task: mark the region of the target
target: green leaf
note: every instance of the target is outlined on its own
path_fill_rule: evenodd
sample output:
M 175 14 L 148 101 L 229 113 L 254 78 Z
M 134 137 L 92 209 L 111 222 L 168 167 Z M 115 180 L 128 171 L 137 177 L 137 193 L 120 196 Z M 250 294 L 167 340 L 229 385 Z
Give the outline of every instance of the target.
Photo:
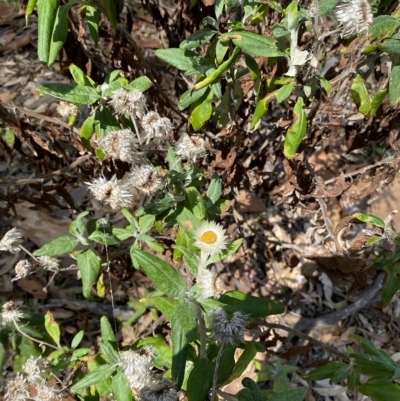
M 330 379 L 339 371 L 343 371 L 348 369 L 349 365 L 343 362 L 339 361 L 332 361 L 318 368 L 303 376 L 304 380 L 319 380 Z
M 349 375 L 347 379 L 347 385 L 349 390 L 352 391 L 359 385 L 360 379 L 360 375 L 357 371 L 353 369 Z
M 92 79 L 85 74 L 80 68 L 73 64 L 72 63 L 69 67 L 70 72 L 73 78 L 78 85 L 85 86 L 94 87 L 95 83 Z
M 295 121 L 293 125 L 288 129 L 285 139 L 284 146 L 284 153 L 287 158 L 293 158 L 305 135 L 307 127 L 307 119 L 304 110 L 304 100 L 300 97 L 297 101 L 293 110 L 295 117 Z
M 353 82 L 351 89 L 353 100 L 356 104 L 360 104 L 359 109 L 360 113 L 366 115 L 370 113 L 371 107 L 371 101 L 367 90 L 361 77 L 358 73 Z
M 57 10 L 59 6 L 59 0 L 37 0 L 38 26 L 38 56 L 39 60 L 43 63 L 47 63 L 49 58 L 49 53 L 53 28 L 56 18 L 57 14 Z
M 393 66 L 391 74 L 389 78 L 389 97 L 391 106 L 395 107 L 398 103 L 400 99 L 400 65 L 397 65 Z
M 147 337 L 142 340 L 138 341 L 137 347 L 142 347 L 147 345 L 151 346 L 155 349 L 156 353 L 155 354 L 153 364 L 157 369 L 164 370 L 166 366 L 169 370 L 171 368 L 172 360 L 172 351 L 167 345 L 163 336 L 159 334 L 154 335 L 156 336 L 151 337 Z
M 191 105 L 189 122 L 192 126 L 195 131 L 199 131 L 204 125 L 211 117 L 212 113 L 212 100 L 213 94 L 212 89 L 208 88 L 204 95 L 196 102 Z
M 83 389 L 95 384 L 102 382 L 108 379 L 112 375 L 116 368 L 116 366 L 114 365 L 105 364 L 105 365 L 100 366 L 96 369 L 88 374 L 81 380 L 72 386 L 71 389 L 75 391 Z
M 118 354 L 113 347 L 109 342 L 102 342 L 101 344 L 100 342 L 100 347 L 102 354 L 102 356 L 106 362 L 113 364 L 116 364 L 118 361 Z
M 399 384 L 386 380 L 380 379 L 373 379 L 375 380 L 370 380 L 366 383 L 362 384 L 359 388 L 359 392 L 369 397 L 374 401 L 394 401 L 400 399 L 400 388 Z
M 141 76 L 130 82 L 125 88 L 126 90 L 131 91 L 138 90 L 142 92 L 144 92 L 150 88 L 153 85 L 149 78 L 145 76 Z
M 180 273 L 167 263 L 155 256 L 141 250 L 131 248 L 130 253 L 132 259 L 134 258 L 143 269 L 148 277 L 156 284 L 157 288 L 164 292 L 166 295 L 179 297 L 188 290 L 184 278 Z
M 100 14 L 99 10 L 95 7 L 91 6 L 86 6 L 86 18 L 88 25 L 90 34 L 94 42 L 96 47 L 98 46 L 99 34 L 99 30 Z
M 117 401 L 131 401 L 133 400 L 132 391 L 130 387 L 129 383 L 123 371 L 119 368 L 117 370 L 116 376 L 115 374 L 112 378 L 112 384 L 113 394 L 116 400 Z
M 400 24 L 400 20 L 390 16 L 385 15 L 381 15 L 374 18 L 373 23 L 369 30 L 369 34 L 371 35 L 371 41 L 376 39 L 381 36 L 385 35 L 391 37 L 395 31 Z
M 320 17 L 326 14 L 335 7 L 339 0 L 319 0 L 318 3 L 318 17 Z
M 285 305 L 278 301 L 271 300 L 247 295 L 239 291 L 229 291 L 224 294 L 219 298 L 219 302 L 226 305 L 232 309 L 239 311 L 246 315 L 254 317 L 264 317 L 266 316 L 284 313 L 285 309 Z
M 53 340 L 59 347 L 60 345 L 60 330 L 59 326 L 55 320 L 54 319 L 52 314 L 48 311 L 45 316 L 45 320 L 44 324 L 47 332 Z
M 28 25 L 29 19 L 29 17 L 32 13 L 35 7 L 38 0 L 29 0 L 25 10 L 25 17 L 26 25 Z
M 82 143 L 85 148 L 86 149 L 91 152 L 95 152 L 90 143 L 90 140 L 93 135 L 94 131 L 94 120 L 95 114 L 93 113 L 85 120 L 80 130 L 80 138 Z
M 253 56 L 258 57 L 286 57 L 286 54 L 278 49 L 274 40 L 268 37 L 256 34 L 256 33 L 245 31 L 234 31 L 223 34 L 220 39 L 223 41 L 232 40 L 233 43 L 245 52 Z
M 71 344 L 71 348 L 74 349 L 78 347 L 82 340 L 84 336 L 85 332 L 84 330 L 80 330 L 74 337 L 72 340 Z
M 220 178 L 218 174 L 214 173 L 211 178 L 211 181 L 206 194 L 207 197 L 213 204 L 219 200 L 221 196 L 222 192 L 222 187 Z
M 152 214 L 156 216 L 165 212 L 173 207 L 174 201 L 171 197 L 172 196 L 167 195 L 166 197 L 160 200 L 158 200 L 147 205 L 137 210 L 136 215 L 137 216 L 142 216 L 146 214 Z
M 70 225 L 69 228 L 69 233 L 74 236 L 84 245 L 88 245 L 88 241 L 86 239 L 83 234 L 85 233 L 85 225 L 82 219 L 90 213 L 87 211 L 83 211 L 85 212 L 80 213 Z
M 206 358 L 199 358 L 195 363 L 191 372 L 190 373 L 187 384 L 187 395 L 188 401 L 204 401 L 207 397 L 213 383 L 213 376 L 215 367 L 213 363 Z
M 188 348 L 189 343 L 193 341 L 197 334 L 197 319 L 199 310 L 197 304 L 191 301 L 185 300 L 177 305 L 172 314 L 171 324 L 172 336 L 172 348 L 173 352 L 172 363 L 172 376 L 175 382 L 177 390 L 180 390 L 184 378 Z
M 216 263 L 217 262 L 223 260 L 234 253 L 238 250 L 243 240 L 244 239 L 240 238 L 227 245 L 227 246 L 228 247 L 218 254 L 215 254 L 208 259 L 207 264 L 207 265 Z
M 100 269 L 100 262 L 97 257 L 95 253 L 90 249 L 80 252 L 77 256 L 77 264 L 82 280 L 82 292 L 85 298 L 89 298 L 91 296 L 91 292 L 92 286 L 96 283 L 97 279 Z
M 89 105 L 94 103 L 101 98 L 94 88 L 83 86 L 66 84 L 62 83 L 49 83 L 47 84 L 40 85 L 37 89 L 41 95 L 48 94 L 54 97 L 73 103 Z
M 195 216 L 196 217 L 201 220 L 205 217 L 206 212 L 206 208 L 202 197 L 198 190 L 193 186 L 194 187 L 187 187 L 186 190 L 186 195 L 190 205 L 191 210 Z
M 100 320 L 101 336 L 101 337 L 103 341 L 112 342 L 116 343 L 117 341 L 114 332 L 114 330 L 111 325 L 107 317 L 103 316 Z
M 385 280 L 381 294 L 383 305 L 384 306 L 388 305 L 391 300 L 400 288 L 400 263 L 397 263 L 393 265 L 387 265 L 384 269 L 387 274 L 386 280 Z
M 276 97 L 277 102 L 280 103 L 282 102 L 289 97 L 293 90 L 295 83 L 293 82 L 291 83 L 290 83 L 281 87 L 277 92 Z
M 381 89 L 377 91 L 371 103 L 371 105 L 370 116 L 373 117 L 376 113 L 382 103 L 388 92 L 388 90 L 386 89 Z
M 173 66 L 178 69 L 184 71 L 188 75 L 201 74 L 205 74 L 209 67 L 203 57 L 199 56 L 194 52 L 189 50 L 173 48 L 168 49 L 159 49 L 155 51 L 155 55 L 162 60 Z
M 242 385 L 245 387 L 242 389 L 237 393 L 238 401 L 264 401 L 261 391 L 258 386 L 254 381 L 249 378 L 244 378 L 242 381 Z
M 109 108 L 103 107 L 102 110 L 96 111 L 95 116 L 94 124 L 96 133 L 101 137 L 99 138 L 104 138 L 108 133 L 119 130 L 119 124 L 116 118 Z
M 318 78 L 320 82 L 321 85 L 327 94 L 328 93 L 332 90 L 332 87 L 329 81 L 325 78 L 321 76 L 318 76 Z
M 88 239 L 96 242 L 102 245 L 117 245 L 121 242 L 117 237 L 113 235 L 111 230 L 108 228 L 103 228 L 99 230 L 95 230 L 88 238 Z
M 309 387 L 301 387 L 299 388 L 298 388 L 286 391 L 280 393 L 274 394 L 269 398 L 268 397 L 268 401 L 303 401 L 306 394 L 309 389 L 307 388 Z
M 377 377 L 391 377 L 394 375 L 397 365 L 391 358 L 387 357 L 380 356 L 368 354 L 352 354 L 351 358 L 353 362 L 355 370 L 361 374 Z
M 169 167 L 169 168 L 171 171 L 175 171 L 183 173 L 183 170 L 180 157 L 176 154 L 173 147 L 169 147 L 168 150 L 167 156 L 167 160 Z
M 172 314 L 178 303 L 178 301 L 177 300 L 164 297 L 145 297 L 147 298 L 142 298 L 141 297 L 140 302 L 144 303 L 144 304 L 153 306 L 159 310 L 170 322 L 172 318 Z
M 152 250 L 159 253 L 163 253 L 164 251 L 164 247 L 158 243 L 154 241 L 145 241 L 146 245 Z
M 64 44 L 67 37 L 68 31 L 68 13 L 73 6 L 79 2 L 77 1 L 71 1 L 66 4 L 58 8 L 56 16 L 52 30 L 52 34 L 49 49 L 49 54 L 47 64 L 50 67 L 54 62 L 62 48 Z
M 188 107 L 194 103 L 199 101 L 209 89 L 208 87 L 205 87 L 201 89 L 196 91 L 193 91 L 190 89 L 183 93 L 180 98 L 178 105 L 179 110 L 183 110 Z
M 356 213 L 351 216 L 365 223 L 368 223 L 374 226 L 382 228 L 385 228 L 385 224 L 383 220 L 378 217 L 374 215 L 362 213 Z
M 206 28 L 202 29 L 200 29 L 195 32 L 186 39 L 180 43 L 179 49 L 190 49 L 201 46 L 202 45 L 209 42 L 217 32 L 217 31 Z
M 68 236 L 63 236 L 54 240 L 35 251 L 34 254 L 36 256 L 56 256 L 61 255 L 72 252 L 79 243 L 79 240 L 76 238 Z
M 244 350 L 235 364 L 232 373 L 228 379 L 226 380 L 225 385 L 240 377 L 249 365 L 253 360 L 258 351 L 257 343 L 250 341 L 246 341 Z
M 215 52 L 216 60 L 218 65 L 222 63 L 229 49 L 229 42 L 221 42 L 219 39 L 218 42 L 216 44 Z
M 140 217 L 139 221 L 140 233 L 145 234 L 150 231 L 155 222 L 155 216 L 151 215 L 146 215 L 141 217 Z
M 400 40 L 394 39 L 387 39 L 382 44 L 378 46 L 378 49 L 385 52 L 395 54 L 400 54 Z

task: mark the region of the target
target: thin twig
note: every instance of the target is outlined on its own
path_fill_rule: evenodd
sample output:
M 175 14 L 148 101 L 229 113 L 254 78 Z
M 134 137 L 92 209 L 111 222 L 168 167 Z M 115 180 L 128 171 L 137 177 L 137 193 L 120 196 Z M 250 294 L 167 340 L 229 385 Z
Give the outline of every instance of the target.
M 55 346 L 44 341 L 41 341 L 34 338 L 30 336 L 26 333 L 22 331 L 15 320 L 13 320 L 14 323 L 16 328 L 22 335 L 31 340 L 40 344 L 40 345 L 44 345 L 52 348 L 57 350 L 61 350 L 63 348 Z

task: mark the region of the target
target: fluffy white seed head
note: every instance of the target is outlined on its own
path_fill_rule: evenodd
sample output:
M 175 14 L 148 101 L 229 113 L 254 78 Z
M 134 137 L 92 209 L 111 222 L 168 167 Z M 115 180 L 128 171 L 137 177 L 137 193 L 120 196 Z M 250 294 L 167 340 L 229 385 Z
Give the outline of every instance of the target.
M 130 163 L 137 163 L 140 159 L 140 155 L 138 149 L 138 141 L 136 135 L 129 129 L 122 130 L 116 131 L 109 133 L 103 138 L 98 143 L 100 147 L 106 154 L 115 159 Z
M 236 340 L 243 341 L 245 327 L 248 322 L 248 318 L 240 312 L 235 312 L 230 318 L 223 308 L 217 308 L 212 312 L 211 319 L 211 335 L 217 342 L 221 344 L 230 343 L 233 345 Z
M 57 401 L 62 399 L 62 398 L 61 394 L 58 394 L 55 388 L 51 387 L 49 387 L 45 382 L 41 382 L 35 385 L 37 393 L 35 397 L 34 398 L 35 401 Z
M 160 189 L 162 182 L 161 177 L 153 166 L 147 164 L 145 165 L 137 166 L 130 172 L 129 177 L 129 183 L 142 192 L 149 195 L 153 194 Z
M 63 101 L 61 101 L 57 106 L 57 112 L 63 117 L 68 118 L 72 116 L 76 116 L 78 112 L 78 108 L 75 104 Z
M 19 251 L 19 245 L 21 242 L 22 237 L 23 239 L 23 233 L 19 230 L 17 228 L 13 228 L 6 233 L 0 241 L 0 251 L 7 251 L 13 253 L 15 253 L 18 249 Z
M 133 201 L 133 196 L 128 190 L 128 184 L 123 184 L 117 180 L 116 174 L 109 180 L 103 177 L 98 178 L 87 184 L 89 185 L 89 189 L 92 193 L 95 198 L 99 201 L 109 204 L 112 209 L 118 209 L 131 206 Z
M 112 94 L 111 99 L 109 103 L 117 114 L 121 115 L 132 116 L 139 118 L 142 118 L 146 112 L 147 108 L 145 96 L 141 91 L 137 90 L 129 91 L 123 88 L 119 88 Z
M 31 265 L 29 261 L 27 260 L 21 260 L 16 264 L 15 269 L 16 276 L 11 280 L 14 281 L 19 280 L 24 278 L 28 276 L 30 272 L 31 268 Z
M 370 4 L 367 0 L 341 0 L 335 8 L 334 13 L 336 19 L 342 26 L 342 31 L 341 35 L 344 37 L 352 36 L 354 35 L 359 36 L 367 33 L 373 21 L 373 16 Z
M 28 383 L 22 375 L 18 373 L 15 378 L 7 382 L 7 390 L 5 396 L 5 400 L 10 401 L 28 401 L 30 396 L 28 389 Z
M 23 367 L 23 372 L 27 374 L 27 381 L 30 383 L 36 383 L 42 381 L 42 376 L 46 371 L 48 366 L 48 362 L 44 359 L 41 357 L 35 357 L 31 356 L 25 363 Z
M 190 136 L 186 133 L 184 133 L 175 144 L 175 153 L 183 159 L 188 160 L 194 163 L 199 159 L 205 156 L 207 152 L 205 140 L 199 136 L 195 135 Z
M 48 256 L 41 256 L 37 258 L 39 263 L 39 267 L 44 270 L 50 271 L 56 273 L 58 273 L 60 266 L 59 260 L 56 258 Z
M 212 221 L 204 221 L 201 225 L 195 232 L 194 236 L 195 240 L 194 245 L 200 249 L 202 253 L 207 254 L 213 255 L 219 253 L 226 248 L 228 238 L 225 234 L 226 230 L 220 225 Z
M 199 267 L 197 276 L 196 281 L 200 291 L 200 299 L 213 298 L 218 298 L 223 292 L 222 280 L 214 273 L 210 270 L 205 267 Z
M 21 312 L 20 312 L 13 301 L 7 301 L 2 307 L 2 311 L 1 315 L 2 321 L 2 325 L 5 325 L 12 322 L 17 322 L 25 315 Z
M 161 117 L 157 112 L 151 111 L 144 116 L 141 122 L 141 124 L 146 135 L 146 143 L 153 141 L 156 143 L 161 143 L 168 139 L 169 135 L 172 131 L 174 127 L 172 123 L 169 119 L 165 117 Z

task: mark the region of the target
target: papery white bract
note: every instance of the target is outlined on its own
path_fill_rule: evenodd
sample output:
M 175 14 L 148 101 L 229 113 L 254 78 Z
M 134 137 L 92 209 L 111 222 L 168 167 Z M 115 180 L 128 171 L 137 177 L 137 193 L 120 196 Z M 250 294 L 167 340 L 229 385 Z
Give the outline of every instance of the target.
M 204 221 L 198 229 L 196 229 L 194 237 L 195 239 L 194 245 L 200 249 L 204 253 L 212 255 L 219 253 L 226 248 L 228 238 L 225 234 L 226 230 L 220 225 L 212 221 Z
M 140 191 L 146 194 L 154 194 L 161 186 L 162 180 L 156 169 L 152 166 L 148 164 L 136 167 L 130 172 L 129 177 L 129 181 L 131 185 L 132 185 Z
M 156 143 L 160 143 L 168 139 L 169 134 L 171 133 L 174 127 L 172 123 L 169 119 L 165 117 L 161 117 L 158 113 L 154 111 L 149 111 L 143 118 L 141 122 L 142 127 L 146 134 L 146 143 L 153 141 Z
M 342 31 L 341 35 L 344 37 L 355 35 L 359 36 L 367 33 L 373 21 L 373 16 L 370 4 L 367 0 L 341 0 L 335 8 L 334 13 L 336 19 L 342 26 Z
M 195 135 L 190 136 L 186 133 L 184 133 L 175 144 L 175 153 L 184 159 L 195 163 L 197 159 L 205 156 L 207 152 L 205 140 L 199 136 Z

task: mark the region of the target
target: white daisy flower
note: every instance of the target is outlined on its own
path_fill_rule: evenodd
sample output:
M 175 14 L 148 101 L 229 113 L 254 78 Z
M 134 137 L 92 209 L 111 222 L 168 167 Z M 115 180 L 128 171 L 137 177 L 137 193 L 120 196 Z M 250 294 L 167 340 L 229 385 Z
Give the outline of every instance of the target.
M 334 10 L 335 17 L 342 26 L 342 37 L 346 37 L 356 35 L 358 36 L 367 33 L 373 21 L 373 16 L 370 4 L 367 0 L 341 0 Z
M 204 221 L 201 225 L 195 232 L 194 236 L 195 240 L 194 245 L 200 249 L 202 253 L 213 255 L 219 253 L 226 248 L 228 238 L 225 234 L 226 230 L 220 225 L 212 221 Z

